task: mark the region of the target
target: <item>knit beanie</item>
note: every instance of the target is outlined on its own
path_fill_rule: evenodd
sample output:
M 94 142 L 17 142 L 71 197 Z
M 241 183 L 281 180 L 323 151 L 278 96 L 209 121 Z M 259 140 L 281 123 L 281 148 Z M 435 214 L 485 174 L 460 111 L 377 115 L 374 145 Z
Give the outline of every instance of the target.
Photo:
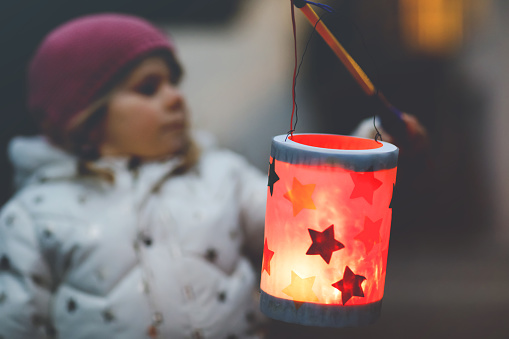
M 166 35 L 144 19 L 129 15 L 119 14 L 95 14 L 74 19 L 58 27 L 48 34 L 38 48 L 29 65 L 28 74 L 28 109 L 39 118 L 52 125 L 52 128 L 65 128 L 70 121 L 74 117 L 102 95 L 104 90 L 122 69 L 139 58 L 156 51 L 174 52 L 174 44 Z

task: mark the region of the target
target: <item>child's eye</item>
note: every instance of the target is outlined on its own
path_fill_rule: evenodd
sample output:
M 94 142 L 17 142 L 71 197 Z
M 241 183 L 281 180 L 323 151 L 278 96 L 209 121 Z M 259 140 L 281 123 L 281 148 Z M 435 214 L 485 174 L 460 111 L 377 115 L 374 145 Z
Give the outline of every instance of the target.
M 146 78 L 140 83 L 140 84 L 135 87 L 135 91 L 141 94 L 146 96 L 150 96 L 154 95 L 157 91 L 160 85 L 162 80 L 160 77 L 156 76 L 150 76 Z

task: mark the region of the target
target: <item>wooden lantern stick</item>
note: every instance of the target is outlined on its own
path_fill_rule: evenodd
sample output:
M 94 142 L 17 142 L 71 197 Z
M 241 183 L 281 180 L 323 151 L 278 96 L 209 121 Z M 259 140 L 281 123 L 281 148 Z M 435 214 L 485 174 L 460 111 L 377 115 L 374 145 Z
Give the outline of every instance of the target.
M 296 1 L 294 3 L 296 7 L 300 9 L 312 25 L 312 26 L 316 26 L 316 30 L 329 46 L 351 74 L 363 90 L 368 96 L 374 95 L 376 92 L 375 87 L 368 77 L 360 67 L 333 35 L 309 4 L 304 2 Z
M 378 98 L 378 104 L 382 104 L 383 108 L 378 112 L 382 120 L 385 129 L 395 137 L 402 141 L 406 139 L 406 127 L 401 116 L 401 112 L 390 103 L 380 91 L 376 89 L 372 82 L 361 68 L 333 35 L 309 4 L 301 0 L 292 0 L 295 6 L 300 9 L 305 16 L 314 27 L 316 26 L 316 30 L 329 46 L 344 65 L 365 93 L 370 97 L 374 97 Z

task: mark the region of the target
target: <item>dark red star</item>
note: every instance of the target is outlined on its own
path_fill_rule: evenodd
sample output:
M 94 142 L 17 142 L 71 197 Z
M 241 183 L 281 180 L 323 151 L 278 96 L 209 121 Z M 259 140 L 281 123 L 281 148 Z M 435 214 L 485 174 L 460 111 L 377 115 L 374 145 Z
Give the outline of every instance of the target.
M 271 251 L 268 247 L 267 239 L 265 239 L 263 256 L 262 273 L 265 271 L 270 275 L 270 263 L 272 258 L 274 254 L 274 251 Z
M 322 232 L 316 231 L 317 230 L 308 229 L 310 235 L 312 240 L 312 244 L 306 253 L 308 255 L 314 255 L 318 254 L 324 259 L 327 264 L 329 264 L 333 252 L 341 249 L 345 247 L 341 242 L 337 241 L 334 237 L 334 225 L 332 225 Z
M 275 159 L 273 159 L 272 163 L 270 163 L 268 179 L 268 186 L 270 187 L 270 191 L 271 197 L 273 194 L 273 187 L 275 183 L 279 180 L 280 180 L 279 176 L 276 174 L 275 169 Z
M 374 171 L 370 171 L 368 172 L 354 172 L 350 173 L 350 174 L 355 186 L 351 194 L 350 199 L 362 197 L 370 204 L 372 204 L 374 191 L 378 189 L 382 185 L 382 181 L 379 180 L 374 177 Z
M 361 285 L 364 280 L 366 280 L 365 276 L 357 275 L 352 272 L 350 268 L 346 266 L 343 277 L 343 279 L 331 285 L 336 288 L 342 292 L 342 301 L 343 305 L 350 300 L 352 296 L 364 297 L 364 293 Z

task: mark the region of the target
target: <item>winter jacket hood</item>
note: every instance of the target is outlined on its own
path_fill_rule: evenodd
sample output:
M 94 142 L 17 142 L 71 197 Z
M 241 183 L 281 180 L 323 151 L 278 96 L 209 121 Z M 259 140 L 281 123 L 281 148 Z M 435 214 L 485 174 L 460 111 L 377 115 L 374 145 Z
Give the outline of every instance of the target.
M 17 190 L 28 184 L 40 170 L 52 167 L 58 167 L 62 169 L 59 171 L 60 176 L 74 176 L 76 171 L 76 166 L 77 159 L 71 155 L 50 144 L 48 140 L 43 136 L 37 136 L 33 137 L 16 137 L 9 142 L 8 151 L 8 155 L 14 169 L 15 177 L 15 186 Z M 58 174 L 54 173 L 55 177 Z

